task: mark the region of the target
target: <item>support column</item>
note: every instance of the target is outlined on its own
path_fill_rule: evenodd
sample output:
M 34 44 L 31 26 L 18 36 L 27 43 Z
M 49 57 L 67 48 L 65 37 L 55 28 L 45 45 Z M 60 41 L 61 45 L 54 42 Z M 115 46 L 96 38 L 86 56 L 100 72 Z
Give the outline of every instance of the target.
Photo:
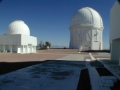
M 21 53 L 21 46 L 17 45 L 17 53 Z
M 30 53 L 32 53 L 32 44 L 30 47 Z
M 5 45 L 3 45 L 2 48 L 3 52 L 5 52 Z
M 12 53 L 12 45 L 8 46 L 10 47 L 10 53 Z
M 28 46 L 24 45 L 25 51 L 24 53 L 28 52 L 27 51 L 27 47 Z
M 0 52 L 2 52 L 2 45 L 0 45 Z
M 103 50 L 103 40 L 102 35 L 103 37 L 102 33 L 103 35 L 103 30 L 101 30 L 101 50 Z
M 23 53 L 25 53 L 25 49 L 23 44 L 22 47 Z
M 22 44 L 21 46 L 21 53 L 24 53 L 23 48 L 24 48 Z
M 34 46 L 32 46 L 31 49 L 32 51 L 30 52 L 34 53 Z
M 26 45 L 26 52 L 24 53 L 28 53 L 28 45 Z
M 36 46 L 34 46 L 34 53 L 36 53 Z

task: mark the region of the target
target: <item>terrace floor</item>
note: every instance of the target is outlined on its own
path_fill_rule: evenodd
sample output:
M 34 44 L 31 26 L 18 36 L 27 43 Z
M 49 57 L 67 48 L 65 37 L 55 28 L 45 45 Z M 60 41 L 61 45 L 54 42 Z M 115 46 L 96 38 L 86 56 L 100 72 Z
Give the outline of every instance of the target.
M 1 53 L 0 56 L 0 90 L 119 90 L 120 82 L 119 84 L 120 70 L 120 66 L 115 63 L 111 63 L 110 57 L 110 53 L 106 52 L 84 52 L 78 53 L 78 51 L 77 50 L 67 49 L 51 49 L 47 50 L 40 50 L 35 54 L 15 54 Z

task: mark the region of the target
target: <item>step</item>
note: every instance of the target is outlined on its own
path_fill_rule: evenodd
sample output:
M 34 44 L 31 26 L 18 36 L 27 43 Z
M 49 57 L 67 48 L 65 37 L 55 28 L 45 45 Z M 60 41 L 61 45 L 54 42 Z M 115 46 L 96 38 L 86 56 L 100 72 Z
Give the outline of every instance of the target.
M 110 87 L 101 87 L 101 90 L 111 90 Z
M 114 82 L 111 80 L 101 80 L 101 86 L 109 87 L 113 87 L 114 86 Z
M 112 80 L 114 83 L 117 82 L 117 78 L 114 76 L 101 76 L 101 80 Z

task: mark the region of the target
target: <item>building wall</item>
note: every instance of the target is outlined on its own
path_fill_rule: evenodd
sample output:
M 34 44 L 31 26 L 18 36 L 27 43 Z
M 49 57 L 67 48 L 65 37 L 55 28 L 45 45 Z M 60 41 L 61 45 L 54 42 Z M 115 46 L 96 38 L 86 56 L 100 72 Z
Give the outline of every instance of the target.
M 92 43 L 91 47 L 92 45 L 91 49 L 94 50 L 102 50 L 103 48 L 102 49 L 102 44 L 103 40 L 102 39 L 103 35 L 102 37 L 103 30 L 95 28 L 93 28 L 92 31 Z
M 3 45 L 20 45 L 21 43 L 21 35 L 0 35 L 0 44 Z
M 85 28 L 76 28 L 71 30 L 70 31 L 71 34 L 70 39 L 70 48 L 74 48 L 77 49 L 81 48 L 85 50 L 89 48 L 87 47 L 91 47 L 91 41 L 90 43 L 91 39 L 91 31 Z
M 37 39 L 36 37 L 24 35 L 0 35 L 0 52 L 4 52 L 17 53 L 36 53 Z
M 111 7 L 110 18 L 110 36 L 111 50 L 111 60 L 118 62 L 120 65 L 120 2 L 118 2 L 118 0 L 114 3 L 114 4 L 112 8 Z
M 102 48 L 102 31 L 104 30 L 99 30 L 95 28 L 89 27 L 84 28 L 86 27 L 81 27 L 79 28 L 74 28 L 70 29 L 70 48 L 84 50 L 101 50 Z
M 37 38 L 32 36 L 22 35 L 21 36 L 21 45 L 30 45 L 37 46 Z
M 116 1 L 111 9 L 110 16 L 110 42 L 115 39 L 116 39 L 120 38 L 120 3 L 117 1 Z
M 114 60 L 115 62 L 119 62 L 120 56 L 120 39 L 116 40 L 114 40 L 113 39 L 112 44 L 111 48 L 112 46 L 111 51 L 111 60 Z

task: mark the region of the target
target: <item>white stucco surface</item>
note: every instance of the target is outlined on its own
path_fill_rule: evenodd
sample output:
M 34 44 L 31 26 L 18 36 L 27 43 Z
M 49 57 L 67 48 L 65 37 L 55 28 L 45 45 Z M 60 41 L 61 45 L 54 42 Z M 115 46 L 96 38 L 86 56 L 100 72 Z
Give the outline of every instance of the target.
M 30 31 L 28 26 L 23 22 L 25 21 L 20 20 L 17 20 L 13 21 L 13 22 L 9 24 L 6 34 L 11 34 L 9 35 L 14 34 L 19 34 L 26 35 L 30 35 Z
M 101 50 L 102 48 L 102 40 L 103 26 L 103 22 L 101 17 L 99 13 L 93 9 L 88 7 L 84 7 L 86 8 L 78 9 L 80 10 L 76 11 L 72 18 L 70 26 L 70 48 L 73 48 L 81 50 Z
M 116 39 L 120 38 L 120 17 L 119 19 L 120 15 L 120 11 L 119 13 L 120 9 L 120 3 L 117 1 L 116 1 L 111 9 L 110 16 L 110 42 L 115 39 Z
M 13 22 L 9 24 L 7 31 L 4 35 L 0 35 L 0 52 L 4 52 L 17 53 L 36 53 L 37 39 L 36 37 L 32 36 L 30 36 L 30 32 L 29 27 L 24 23 L 25 22 L 20 20 L 17 20 L 13 21 Z
M 110 18 L 110 39 L 111 53 L 111 60 L 112 60 L 119 63 L 120 65 L 120 17 L 119 19 L 120 13 L 120 1 L 117 0 L 114 4 L 112 8 L 111 7 Z

